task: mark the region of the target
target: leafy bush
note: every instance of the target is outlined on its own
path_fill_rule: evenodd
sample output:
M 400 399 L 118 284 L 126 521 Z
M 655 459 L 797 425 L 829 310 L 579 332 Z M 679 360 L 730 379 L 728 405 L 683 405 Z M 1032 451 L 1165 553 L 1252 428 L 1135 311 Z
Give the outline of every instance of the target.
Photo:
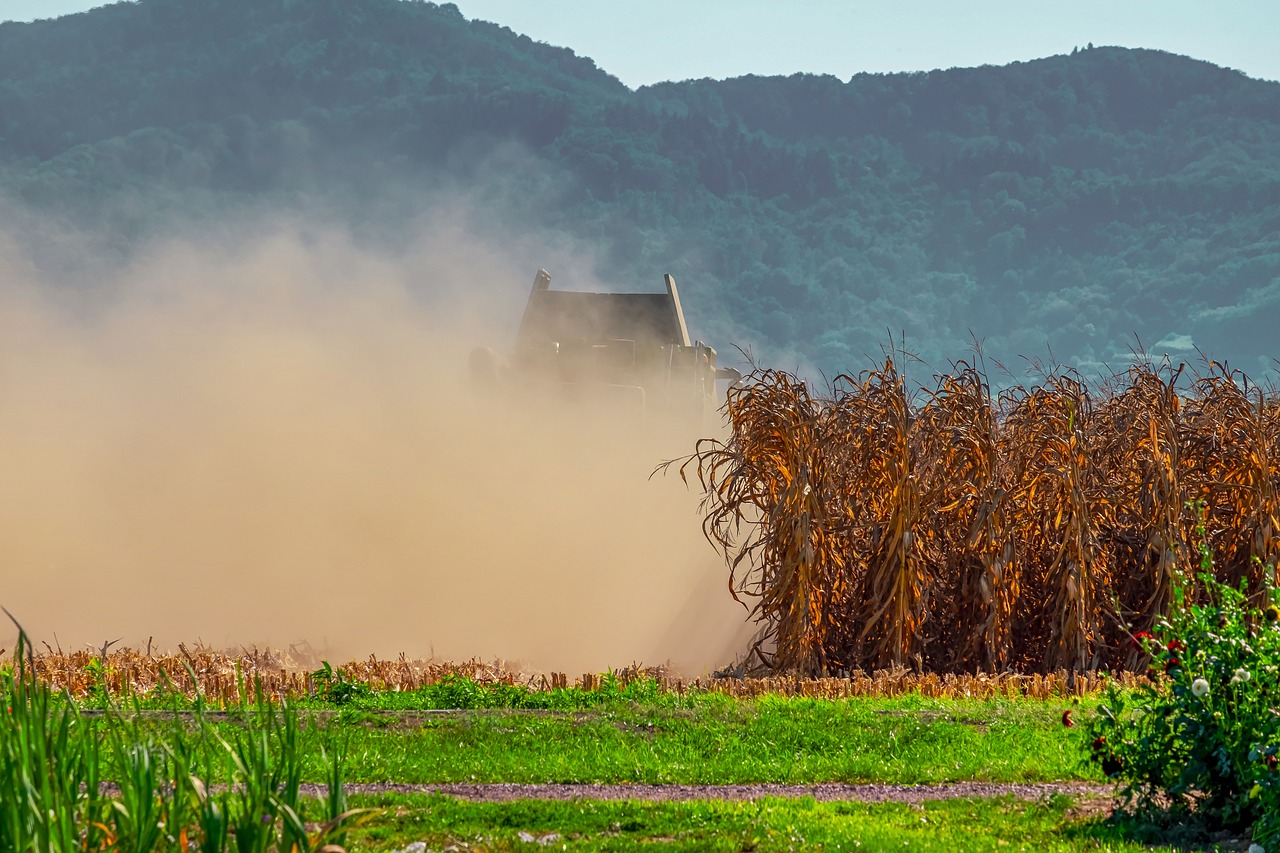
M 1089 728 L 1091 758 L 1108 776 L 1122 783 L 1127 805 L 1146 817 L 1188 818 L 1209 828 L 1250 829 L 1256 842 L 1273 847 L 1280 841 L 1280 772 L 1277 768 L 1280 745 L 1280 609 L 1275 589 L 1267 589 L 1251 603 L 1244 593 L 1212 579 L 1210 554 L 1202 550 L 1204 603 L 1185 604 L 1183 588 L 1175 590 L 1175 606 L 1169 619 L 1157 621 L 1152 633 L 1138 632 L 1133 640 L 1150 654 L 1154 683 L 1130 693 L 1112 689 Z
M 321 668 L 311 673 L 310 678 L 315 685 L 319 696 L 326 701 L 339 706 L 344 706 L 373 695 L 369 684 L 352 679 L 344 669 L 332 667 L 329 661 L 324 660 Z

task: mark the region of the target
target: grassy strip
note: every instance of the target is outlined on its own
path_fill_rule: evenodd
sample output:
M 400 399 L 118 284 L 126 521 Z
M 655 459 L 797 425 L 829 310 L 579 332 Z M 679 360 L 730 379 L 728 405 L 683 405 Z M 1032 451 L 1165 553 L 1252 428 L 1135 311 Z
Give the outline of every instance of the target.
M 198 704 L 193 714 L 141 714 L 141 702 L 113 705 L 94 718 L 29 675 L 20 656 L 0 680 L 0 693 L 12 709 L 0 727 L 0 775 L 19 796 L 18 808 L 0 811 L 0 848 L 63 850 L 106 847 L 152 851 L 184 850 L 190 841 L 212 851 L 247 851 L 315 850 L 346 835 L 358 848 L 387 850 L 417 841 L 507 849 L 558 834 L 561 847 L 620 850 L 648 840 L 690 849 L 812 847 L 873 849 L 910 843 L 990 850 L 1000 839 L 1035 849 L 1078 849 L 1098 842 L 1097 833 L 1066 820 L 1067 799 L 1037 805 L 1011 801 L 968 801 L 919 807 L 795 801 L 658 803 L 524 802 L 483 805 L 420 794 L 372 798 L 384 810 L 361 828 L 341 796 L 317 802 L 299 795 L 302 781 L 328 782 L 337 793 L 343 781 L 449 782 L 492 781 L 704 783 L 857 781 L 912 782 L 955 780 L 1028 781 L 1082 778 L 1080 738 L 1061 727 L 1062 703 L 925 699 L 829 700 L 771 697 L 745 702 L 704 694 L 635 697 L 624 689 L 567 692 L 559 699 L 590 710 L 470 709 L 447 714 L 377 710 L 379 696 L 353 696 L 303 711 L 264 700 L 228 707 L 216 722 Z M 95 781 L 114 782 L 117 793 L 104 798 Z
M 932 801 L 921 805 L 845 803 L 822 803 L 809 799 L 765 799 L 753 802 L 694 801 L 661 803 L 574 801 L 520 801 L 505 803 L 473 803 L 436 795 L 383 795 L 353 798 L 353 802 L 382 810 L 381 818 L 351 833 L 351 851 L 403 849 L 413 842 L 424 842 L 428 849 L 530 850 L 539 848 L 590 851 L 631 850 L 642 844 L 657 843 L 663 851 L 713 851 L 822 849 L 827 851 L 930 849 L 957 851 L 1021 850 L 1066 851 L 1106 849 L 1116 851 L 1169 850 L 1124 841 L 1098 818 L 1073 817 L 1071 799 L 1059 796 L 1037 803 L 1009 799 Z
M 971 701 L 904 697 L 878 700 L 821 700 L 772 698 L 756 701 L 699 702 L 685 708 L 637 704 L 571 714 L 539 714 L 487 711 L 413 717 L 373 712 L 345 712 L 323 727 L 345 726 L 349 738 L 347 776 L 351 781 L 448 782 L 519 782 L 696 784 L 857 782 L 916 783 L 968 780 L 1019 782 L 1100 779 L 1095 769 L 1082 762 L 1083 744 L 1060 723 L 1065 705 L 1035 701 Z
M 336 678 L 322 694 L 290 703 L 302 719 L 298 748 L 306 781 L 319 781 L 327 770 L 320 762 L 321 749 L 332 755 L 335 737 L 344 742 L 347 778 L 355 782 L 451 783 L 460 782 L 709 784 L 859 782 L 914 784 L 956 781 L 1027 782 L 1099 779 L 1098 771 L 1081 760 L 1086 751 L 1078 736 L 1061 725 L 1065 709 L 1090 706 L 1097 700 L 943 699 L 909 695 L 887 698 L 821 699 L 773 696 L 747 701 L 705 691 L 667 692 L 651 679 L 634 679 L 624 683 L 605 678 L 598 689 L 563 688 L 538 692 L 503 684 L 483 685 L 466 678 L 451 677 L 415 691 L 373 691 L 361 683 Z M 191 708 L 190 700 L 178 692 L 129 698 L 132 708 Z M 205 721 L 226 727 L 226 738 L 244 725 L 247 706 L 233 704 Z M 151 720 L 152 730 L 162 741 L 166 720 Z M 428 713 L 436 709 L 464 709 L 448 714 Z
M 664 693 L 652 679 L 602 684 L 601 689 L 533 691 L 507 685 L 481 685 L 469 679 L 452 678 L 416 691 L 375 692 L 347 680 L 321 695 L 292 703 L 304 717 L 302 752 L 313 755 L 337 732 L 347 742 L 347 778 L 357 782 L 541 782 L 699 784 L 856 782 L 915 783 L 957 781 L 1030 782 L 1100 778 L 1082 759 L 1083 743 L 1061 725 L 1064 710 L 1077 707 L 1075 700 L 941 699 L 912 695 L 890 698 L 820 699 L 774 696 L 744 701 L 709 692 Z M 323 770 L 312 761 L 305 766 L 309 779 Z M 467 709 L 446 715 L 425 712 L 448 708 Z M 171 695 L 175 708 L 187 700 Z M 1087 709 L 1096 700 L 1084 699 L 1079 704 Z M 156 707 L 155 695 L 144 703 Z

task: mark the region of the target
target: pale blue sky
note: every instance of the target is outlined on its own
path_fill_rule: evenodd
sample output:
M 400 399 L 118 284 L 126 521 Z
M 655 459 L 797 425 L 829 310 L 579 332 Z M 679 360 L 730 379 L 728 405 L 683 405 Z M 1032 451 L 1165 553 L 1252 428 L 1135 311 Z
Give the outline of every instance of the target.
M 538 40 L 572 48 L 632 87 L 662 80 L 803 72 L 830 73 L 845 79 L 861 71 L 885 72 L 1006 63 L 1066 52 L 1086 44 L 1157 48 L 1203 59 L 1265 79 L 1280 80 L 1280 0 L 900 0 L 540 0 L 456 0 L 465 16 L 495 21 Z M 101 0 L 0 0 L 0 20 L 52 17 L 101 5 Z

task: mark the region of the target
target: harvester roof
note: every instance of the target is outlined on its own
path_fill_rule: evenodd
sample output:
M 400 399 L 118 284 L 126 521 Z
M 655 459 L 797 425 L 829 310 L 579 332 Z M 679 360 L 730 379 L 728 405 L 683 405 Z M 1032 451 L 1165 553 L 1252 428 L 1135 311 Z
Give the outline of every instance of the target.
M 529 296 L 516 343 L 521 348 L 556 342 L 579 340 L 602 342 L 614 339 L 627 339 L 645 343 L 689 345 L 689 339 L 673 277 L 666 275 L 667 293 L 626 293 L 555 291 L 549 289 L 550 277 L 541 271 Z

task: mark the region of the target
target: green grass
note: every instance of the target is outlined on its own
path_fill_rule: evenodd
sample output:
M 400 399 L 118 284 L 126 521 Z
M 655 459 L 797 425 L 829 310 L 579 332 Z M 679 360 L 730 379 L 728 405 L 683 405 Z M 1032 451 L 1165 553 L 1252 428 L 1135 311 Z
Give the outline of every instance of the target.
M 580 801 L 520 801 L 508 803 L 473 803 L 440 796 L 384 795 L 353 798 L 353 803 L 384 810 L 378 820 L 352 832 L 348 840 L 352 851 L 391 851 L 421 840 L 431 850 L 454 849 L 520 850 L 555 849 L 590 851 L 630 850 L 646 846 L 665 851 L 803 850 L 852 851 L 919 849 L 955 851 L 1027 850 L 1042 851 L 1108 850 L 1119 851 L 1164 850 L 1122 840 L 1098 818 L 1072 818 L 1070 798 L 1056 796 L 1040 803 L 1010 799 L 933 801 L 922 805 L 839 803 L 820 803 L 810 799 L 768 799 L 752 802 L 699 801 L 660 803 Z
M 1083 761 L 1079 738 L 1060 724 L 1064 704 L 1019 700 L 983 701 L 904 697 L 889 699 L 822 700 L 769 698 L 755 701 L 694 702 L 682 707 L 631 703 L 576 713 L 527 713 L 516 711 L 475 711 L 441 715 L 403 715 L 386 712 L 346 711 L 322 725 L 345 728 L 350 739 L 346 777 L 352 781 L 449 782 L 627 782 L 696 784 L 858 782 L 917 783 L 974 780 L 1009 782 L 1100 779 Z
M 4 727 L 3 765 L 27 780 L 43 779 L 46 768 L 67 767 L 70 782 L 31 800 L 7 825 L 26 838 L 31 815 L 92 821 L 145 851 L 173 849 L 158 825 L 223 827 L 209 849 L 228 850 L 230 825 L 267 851 L 346 809 L 345 802 L 299 799 L 299 782 L 628 782 L 704 784 L 857 782 L 912 783 L 970 780 L 1022 782 L 1092 779 L 1078 729 L 1062 728 L 1065 701 L 930 699 L 915 695 L 886 699 L 823 700 L 774 697 L 741 701 L 709 693 L 659 694 L 651 682 L 536 694 L 457 681 L 435 690 L 396 694 L 354 691 L 275 708 L 263 699 L 214 711 L 176 696 L 125 697 L 97 716 L 82 716 L 76 703 L 8 673 L 2 691 L 22 720 Z M 350 805 L 375 807 L 366 824 L 341 828 L 353 850 L 393 850 L 421 840 L 434 849 L 536 849 L 554 833 L 556 849 L 609 850 L 655 842 L 665 849 L 900 849 L 903 845 L 934 849 L 1139 850 L 1097 820 L 1073 818 L 1065 796 L 1034 804 L 1015 800 L 956 800 L 916 806 L 772 799 L 755 802 L 517 802 L 482 805 L 424 794 L 351 797 Z M 120 783 L 117 805 L 82 793 L 89 777 Z M 185 782 L 168 794 L 168 780 L 235 781 L 207 798 Z M 43 744 L 66 761 L 26 754 Z M 433 713 L 441 705 L 462 705 L 465 709 Z M 73 838 L 56 849 L 80 849 Z
M 339 731 L 348 743 L 347 778 L 355 782 L 624 782 L 702 784 L 856 782 L 917 783 L 959 781 L 1027 782 L 1100 779 L 1095 768 L 1085 764 L 1079 735 L 1062 727 L 1062 711 L 1078 706 L 1075 700 L 995 699 L 934 699 L 917 696 L 831 700 L 773 696 L 747 701 L 709 692 L 661 693 L 653 680 L 609 683 L 599 690 L 565 689 L 539 692 L 506 685 L 484 686 L 457 677 L 420 690 L 400 692 L 358 690 L 341 681 L 336 701 L 327 692 L 292 703 L 303 717 L 302 752 L 317 755 L 315 744 Z M 306 765 L 308 778 L 320 775 L 320 766 L 312 759 Z M 162 697 L 144 697 L 143 707 L 162 707 Z M 1097 700 L 1084 699 L 1077 710 L 1084 716 Z M 170 707 L 182 707 L 185 699 L 169 697 Z

